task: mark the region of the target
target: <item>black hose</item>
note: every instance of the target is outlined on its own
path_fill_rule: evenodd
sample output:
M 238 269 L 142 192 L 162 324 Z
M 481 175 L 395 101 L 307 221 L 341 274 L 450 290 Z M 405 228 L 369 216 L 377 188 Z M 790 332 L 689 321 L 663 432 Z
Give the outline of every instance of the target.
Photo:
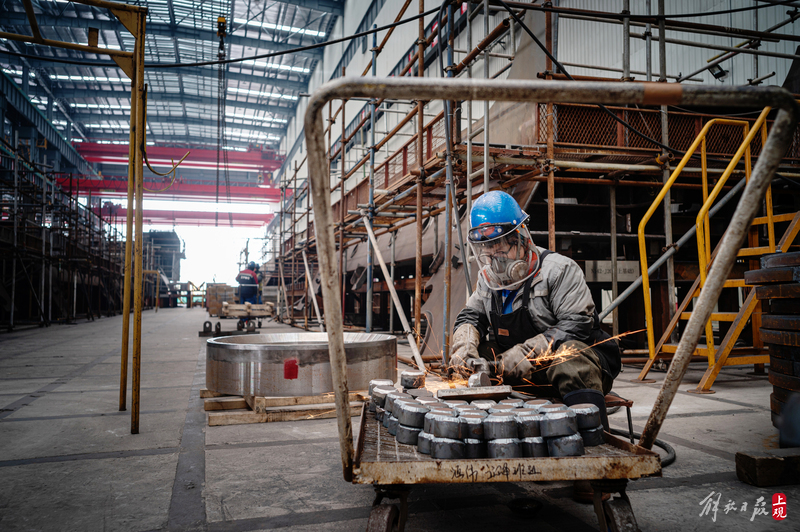
M 654 444 L 667 452 L 667 456 L 661 458 L 661 467 L 664 468 L 675 462 L 676 458 L 675 450 L 668 444 L 662 440 L 655 439 Z M 614 428 L 610 428 L 609 430 L 611 434 L 630 438 L 631 434 L 626 431 Z M 635 438 L 641 438 L 641 434 L 633 431 L 632 436 Z

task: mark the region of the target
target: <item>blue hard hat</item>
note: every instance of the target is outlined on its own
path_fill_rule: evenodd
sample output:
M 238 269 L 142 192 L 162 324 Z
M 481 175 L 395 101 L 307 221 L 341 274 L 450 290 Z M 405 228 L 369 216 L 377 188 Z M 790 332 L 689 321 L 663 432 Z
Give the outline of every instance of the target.
M 251 270 L 255 271 L 256 267 L 256 263 L 252 261 L 251 261 L 247 264 L 247 268 L 250 270 Z
M 490 240 L 504 235 L 512 231 L 525 221 L 528 217 L 511 195 L 501 191 L 490 191 L 477 199 L 473 204 L 470 216 L 470 224 L 469 239 L 474 242 Z

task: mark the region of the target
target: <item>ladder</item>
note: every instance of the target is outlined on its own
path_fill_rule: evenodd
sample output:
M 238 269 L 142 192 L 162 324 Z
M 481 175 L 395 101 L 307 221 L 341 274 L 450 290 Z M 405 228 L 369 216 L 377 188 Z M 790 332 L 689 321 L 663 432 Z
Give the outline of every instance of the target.
M 644 239 L 644 227 L 699 146 L 701 153 L 702 186 L 704 203 L 696 219 L 699 274 L 687 295 L 681 303 L 658 343 L 654 342 L 654 322 L 647 274 L 643 276 L 643 293 L 646 318 L 649 358 L 635 382 L 651 382 L 646 377 L 656 360 L 671 359 L 678 346 L 667 342 L 680 321 L 690 319 L 692 312 L 686 310 L 702 289 L 714 257 L 710 249 L 709 211 L 726 182 L 744 155 L 745 161 L 745 176 L 748 182 L 751 174 L 751 144 L 757 133 L 761 132 L 762 147 L 767 136 L 766 121 L 770 108 L 766 107 L 752 126 L 746 121 L 720 118 L 708 121 L 664 186 L 639 225 L 640 259 L 643 273 L 648 269 Z M 769 357 L 765 352 L 759 335 L 760 319 L 760 304 L 755 295 L 755 290 L 742 279 L 729 279 L 724 284 L 724 288 L 743 288 L 749 290 L 738 312 L 714 312 L 705 326 L 706 344 L 698 344 L 694 355 L 707 359 L 708 367 L 701 381 L 693 393 L 715 393 L 710 388 L 723 366 L 768 363 Z M 739 251 L 738 256 L 756 259 L 763 254 L 789 250 L 800 227 L 800 213 L 773 215 L 771 187 L 765 195 L 765 216 L 754 218 L 748 238 L 748 246 Z M 743 127 L 743 141 L 712 191 L 708 193 L 706 138 L 709 132 L 715 125 L 735 125 Z M 731 326 L 717 350 L 714 345 L 713 322 L 730 322 Z M 753 346 L 735 347 L 736 343 L 749 321 L 753 331 Z M 791 222 L 780 242 L 776 246 L 774 223 Z M 768 245 L 758 246 L 757 226 L 766 226 Z

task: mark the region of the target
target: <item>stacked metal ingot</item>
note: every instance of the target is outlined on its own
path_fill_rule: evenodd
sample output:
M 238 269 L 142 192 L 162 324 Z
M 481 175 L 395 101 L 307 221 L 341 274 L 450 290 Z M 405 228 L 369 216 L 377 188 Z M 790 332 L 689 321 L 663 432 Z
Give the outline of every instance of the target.
M 450 399 L 440 400 L 424 388 L 424 375 L 411 374 L 404 379 L 401 373 L 402 391 L 381 381 L 371 382 L 371 407 L 375 412 L 376 418 L 399 443 L 417 446 L 418 452 L 440 459 L 501 458 L 578 456 L 584 454 L 584 447 L 603 444 L 603 433 L 599 410 L 596 406 L 588 404 L 575 405 L 571 407 L 542 399 L 530 400 L 506 399 L 498 402 L 482 399 L 471 401 Z
M 800 392 L 800 251 L 763 256 L 760 260 L 761 269 L 745 272 L 745 283 L 753 285 L 761 285 L 756 288 L 756 296 L 762 305 L 760 334 L 762 342 L 769 347 L 769 381 L 773 386 L 773 392 L 770 396 L 770 404 L 772 423 L 778 429 L 781 413 L 791 394 Z

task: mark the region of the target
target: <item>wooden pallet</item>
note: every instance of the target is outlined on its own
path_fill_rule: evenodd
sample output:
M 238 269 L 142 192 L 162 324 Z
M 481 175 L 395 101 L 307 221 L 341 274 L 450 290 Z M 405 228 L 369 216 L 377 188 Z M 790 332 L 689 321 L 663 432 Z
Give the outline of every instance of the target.
M 268 397 L 248 396 L 233 396 L 220 394 L 209 390 L 201 390 L 200 397 L 204 399 L 204 410 L 208 412 L 208 426 L 217 426 L 302 420 L 336 418 L 336 410 L 332 393 L 314 396 Z M 362 403 L 368 399 L 366 392 L 350 392 L 350 416 L 359 416 Z

